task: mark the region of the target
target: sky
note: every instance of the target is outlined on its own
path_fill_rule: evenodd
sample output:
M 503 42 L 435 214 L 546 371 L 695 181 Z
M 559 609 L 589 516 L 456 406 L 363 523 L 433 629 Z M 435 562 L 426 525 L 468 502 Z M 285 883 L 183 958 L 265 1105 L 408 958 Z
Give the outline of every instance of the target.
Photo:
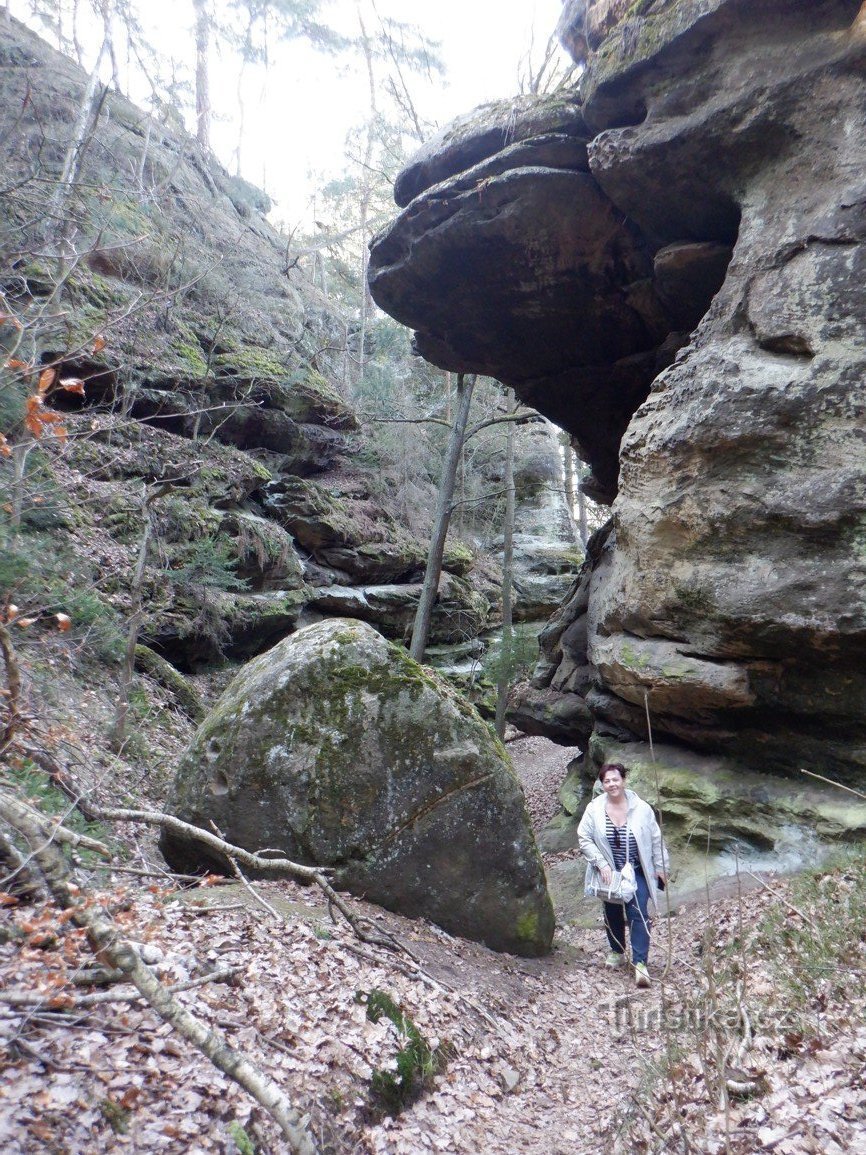
M 342 170 L 347 136 L 367 108 L 366 81 L 358 58 L 352 66 L 313 50 L 305 41 L 295 41 L 275 52 L 267 78 L 248 70 L 246 83 L 241 174 L 267 191 L 276 204 L 272 216 L 286 227 L 307 227 L 314 216 L 314 191 Z M 533 42 L 539 54 L 554 31 L 563 0 L 361 0 L 368 9 L 373 3 L 381 15 L 419 26 L 430 39 L 441 42 L 440 53 L 448 73 L 431 84 L 413 80 L 412 96 L 422 115 L 440 125 L 486 101 L 510 96 L 519 90 L 520 64 Z M 140 0 L 137 6 L 150 38 L 158 42 L 164 59 L 176 57 L 191 76 L 193 64 L 192 0 Z M 220 160 L 233 172 L 238 135 L 236 78 L 215 54 L 211 74 L 212 102 L 216 111 L 211 143 Z M 355 0 L 330 0 L 323 13 L 330 22 L 351 32 L 356 31 Z M 10 0 L 11 13 L 25 20 L 29 0 Z M 146 107 L 147 89 L 128 93 Z M 88 49 L 95 58 L 99 42 L 94 31 Z
M 357 64 L 350 74 L 342 74 L 332 61 L 299 42 L 286 55 L 297 64 L 269 77 L 267 106 L 277 108 L 276 120 L 250 131 L 242 166 L 247 179 L 264 184 L 277 203 L 277 214 L 289 225 L 309 217 L 312 191 L 341 168 L 347 134 L 366 108 L 366 81 Z M 441 125 L 486 101 L 517 93 L 520 62 L 534 40 L 541 51 L 553 32 L 561 10 L 561 0 L 377 0 L 380 14 L 416 24 L 432 39 L 441 42 L 441 56 L 448 72 L 429 86 L 416 79 L 412 94 L 422 114 Z M 331 8 L 333 15 L 340 7 L 350 19 L 354 3 L 337 1 Z

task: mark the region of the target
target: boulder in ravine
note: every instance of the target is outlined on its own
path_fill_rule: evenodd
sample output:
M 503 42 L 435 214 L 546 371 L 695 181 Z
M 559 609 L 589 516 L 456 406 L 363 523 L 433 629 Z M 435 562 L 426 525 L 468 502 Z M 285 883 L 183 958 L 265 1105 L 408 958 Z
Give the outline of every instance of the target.
M 366 624 L 344 619 L 305 627 L 244 667 L 202 724 L 180 764 L 169 808 L 182 819 L 207 829 L 213 821 L 230 841 L 247 849 L 276 848 L 294 860 L 330 868 L 338 886 L 405 915 L 430 919 L 450 932 L 482 942 L 498 950 L 534 957 L 550 950 L 554 921 L 543 869 L 526 812 L 523 793 L 503 748 L 472 708 L 444 682 Z M 160 848 L 173 868 L 198 870 L 213 864 L 196 844 L 164 830 Z

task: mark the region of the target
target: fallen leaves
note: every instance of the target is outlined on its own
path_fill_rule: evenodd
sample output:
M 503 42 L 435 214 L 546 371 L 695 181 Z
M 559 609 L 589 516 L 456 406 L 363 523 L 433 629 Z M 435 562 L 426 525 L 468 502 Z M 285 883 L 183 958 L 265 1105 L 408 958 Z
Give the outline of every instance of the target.
M 755 925 L 777 900 L 769 894 L 754 894 L 687 913 L 655 929 L 651 967 L 657 976 L 665 957 L 672 963 L 664 984 L 636 994 L 627 977 L 602 968 L 605 946 L 601 928 L 560 927 L 554 954 L 546 960 L 516 960 L 361 904 L 363 912 L 413 944 L 434 984 L 398 968 L 393 955 L 358 946 L 346 925 L 330 923 L 323 898 L 290 882 L 259 883 L 269 902 L 288 914 L 280 924 L 218 878 L 199 897 L 208 911 L 153 883 L 107 896 L 166 985 L 199 978 L 218 967 L 239 969 L 229 984 L 208 984 L 177 996 L 270 1074 L 306 1112 L 328 1155 L 417 1155 L 424 1151 L 471 1155 L 586 1155 L 683 1149 L 687 1139 L 696 1155 L 772 1151 L 782 1155 L 853 1153 L 866 1125 L 866 1041 L 862 986 L 852 974 L 850 999 L 843 1007 L 828 993 L 816 1037 L 767 1012 L 777 990 L 764 958 L 749 958 L 747 990 L 755 1043 L 747 1056 L 727 1055 L 728 1068 L 761 1083 L 760 1094 L 719 1104 L 706 1083 L 705 1056 L 689 1045 L 710 1021 L 718 1030 L 739 1029 L 737 1017 L 688 1015 L 702 972 L 693 947 L 711 940 L 724 951 L 744 926 Z M 42 909 L 11 903 L 2 910 L 4 925 L 19 930 L 0 946 L 0 985 L 44 992 L 42 1007 L 0 1011 L 0 1040 L 9 1058 L 0 1075 L 0 1144 L 5 1152 L 55 1149 L 85 1155 L 128 1149 L 150 1154 L 236 1153 L 231 1127 L 243 1127 L 261 1155 L 282 1150 L 272 1126 L 232 1082 L 215 1070 L 139 1003 L 50 1011 L 51 1000 L 76 998 L 75 977 L 94 965 L 80 933 Z M 449 1058 L 427 1094 L 397 1117 L 370 1122 L 368 1090 L 373 1070 L 394 1069 L 401 1036 L 387 1017 L 371 1023 L 355 992 L 383 989 L 404 1008 L 430 1045 L 448 1046 Z M 652 1103 L 652 1124 L 638 1114 L 617 1134 L 615 1112 L 638 1102 Z M 662 1060 L 680 1050 L 666 1082 L 649 1084 Z M 467 998 L 483 1008 L 496 1025 L 469 1009 Z

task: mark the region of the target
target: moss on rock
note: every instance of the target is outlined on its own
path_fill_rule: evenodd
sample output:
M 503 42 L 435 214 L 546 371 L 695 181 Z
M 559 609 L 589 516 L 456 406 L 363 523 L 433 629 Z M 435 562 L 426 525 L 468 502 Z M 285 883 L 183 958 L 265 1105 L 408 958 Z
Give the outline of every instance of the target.
M 292 857 L 333 868 L 341 885 L 391 909 L 430 918 L 451 931 L 518 954 L 538 954 L 550 949 L 553 918 L 542 867 L 527 818 L 522 792 L 503 748 L 470 705 L 446 683 L 363 623 L 344 619 L 306 627 L 247 665 L 236 677 L 200 729 L 179 768 L 171 808 L 182 817 L 202 826 L 213 820 L 240 846 L 278 846 Z M 170 863 L 203 867 L 204 858 L 193 846 L 164 831 L 161 845 Z

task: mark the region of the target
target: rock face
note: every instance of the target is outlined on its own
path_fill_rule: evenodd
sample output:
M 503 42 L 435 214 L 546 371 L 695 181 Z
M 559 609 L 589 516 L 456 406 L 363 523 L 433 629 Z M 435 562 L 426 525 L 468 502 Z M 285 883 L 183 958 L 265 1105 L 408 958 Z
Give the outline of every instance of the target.
M 186 674 L 227 658 L 241 660 L 264 650 L 305 620 L 348 613 L 371 621 L 395 638 L 403 638 L 413 619 L 428 548 L 422 519 L 400 508 L 362 453 L 367 444 L 349 400 L 332 338 L 340 321 L 326 298 L 287 255 L 287 242 L 264 217 L 270 206 L 264 194 L 222 170 L 174 121 L 154 120 L 115 91 L 106 91 L 62 213 L 52 202 L 88 78 L 79 67 L 7 15 L 0 38 L 0 136 L 7 189 L 0 203 L 0 294 L 14 300 L 21 331 L 0 317 L 0 352 L 58 365 L 58 376 L 81 379 L 85 393 L 54 392 L 50 403 L 63 411 L 70 442 L 44 448 L 57 459 L 55 484 L 66 496 L 70 532 L 81 536 L 88 564 L 98 573 L 134 568 L 146 523 L 152 536 L 144 577 L 146 613 L 141 638 Z M 432 638 L 442 643 L 475 635 L 496 621 L 499 603 L 485 567 L 465 548 L 447 550 L 440 598 L 434 609 Z M 126 620 L 134 608 L 119 576 L 94 612 Z M 5 383 L 0 408 L 6 433 L 14 420 L 14 383 Z M 58 285 L 57 245 L 75 254 Z M 66 231 L 61 243 L 51 224 L 59 215 Z M 153 495 L 169 477 L 173 484 L 158 500 Z M 532 131 L 534 112 L 529 106 L 523 131 Z M 422 469 L 417 492 L 424 496 L 427 473 Z
M 441 681 L 364 623 L 333 621 L 304 628 L 243 668 L 205 721 L 179 767 L 171 812 L 200 826 L 213 820 L 231 841 L 250 849 L 275 846 L 294 859 L 333 868 L 338 885 L 405 915 L 430 918 L 449 931 L 522 956 L 547 953 L 553 936 L 553 913 L 520 788 L 503 749 L 474 711 Z M 194 846 L 164 832 L 160 845 L 169 863 L 178 868 L 200 867 L 206 863 Z
M 844 798 L 838 790 L 806 776 L 795 781 L 759 771 L 731 757 L 696 754 L 678 746 L 655 743 L 651 752 L 646 743 L 593 737 L 591 762 L 616 761 L 629 767 L 629 785 L 659 810 L 675 876 L 674 900 L 687 895 L 704 897 L 707 879 L 767 870 L 794 870 L 815 868 L 828 853 L 837 855 L 842 845 L 862 842 L 866 836 L 866 802 Z M 588 779 L 585 766 L 576 759 L 560 790 L 561 812 L 538 837 L 543 851 L 560 852 L 577 846 L 577 822 L 592 793 L 595 778 Z M 579 861 L 555 865 L 549 884 L 559 892 L 564 882 L 582 892 L 583 871 Z
M 859 0 L 828 0 L 806 5 L 774 0 L 655 0 L 626 7 L 575 4 L 574 42 L 590 28 L 610 30 L 591 55 L 580 93 L 591 172 L 520 168 L 471 186 L 471 170 L 420 192 L 373 248 L 371 286 L 377 299 L 418 330 L 418 348 L 439 364 L 496 372 L 572 434 L 595 470 L 595 490 L 615 498 L 610 526 L 595 542 L 569 602 L 544 634 L 542 661 L 524 705 L 543 727 L 543 715 L 574 719 L 568 741 L 587 743 L 590 734 L 645 738 L 648 708 L 654 732 L 699 751 L 727 753 L 754 767 L 785 773 L 806 766 L 850 782 L 866 780 L 866 348 L 862 319 L 866 311 L 866 137 L 866 22 Z M 453 257 L 457 235 L 465 256 L 459 274 Z M 512 356 L 515 331 L 523 338 L 519 357 Z

